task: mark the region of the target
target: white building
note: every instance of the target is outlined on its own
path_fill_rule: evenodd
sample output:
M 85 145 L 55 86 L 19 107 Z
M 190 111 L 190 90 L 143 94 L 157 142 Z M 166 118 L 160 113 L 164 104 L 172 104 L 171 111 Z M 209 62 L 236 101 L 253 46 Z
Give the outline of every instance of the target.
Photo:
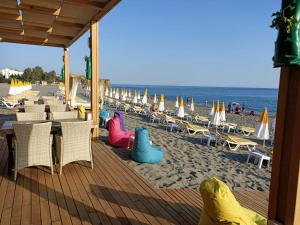
M 3 68 L 5 69 L 0 69 L 0 75 L 1 75 L 7 79 L 12 75 L 23 75 L 23 72 L 17 71 L 18 70 L 14 70 L 7 68 Z

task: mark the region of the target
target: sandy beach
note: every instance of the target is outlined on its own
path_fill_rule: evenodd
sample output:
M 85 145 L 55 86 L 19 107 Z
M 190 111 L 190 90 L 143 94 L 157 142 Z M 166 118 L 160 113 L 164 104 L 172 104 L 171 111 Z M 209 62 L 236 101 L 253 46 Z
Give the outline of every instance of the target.
M 190 136 L 186 133 L 166 131 L 165 127 L 161 124 L 155 123 L 150 123 L 146 117 L 132 112 L 124 113 L 125 117 L 125 125 L 128 130 L 133 130 L 138 126 L 145 126 L 149 131 L 153 144 L 159 146 L 164 150 L 165 154 L 163 161 L 155 165 L 138 163 L 131 160 L 130 155 L 131 150 L 116 148 L 111 149 L 130 166 L 139 173 L 153 185 L 158 188 L 198 188 L 201 182 L 205 179 L 215 176 L 219 177 L 224 181 L 232 188 L 242 188 L 250 190 L 269 191 L 270 182 L 271 168 L 264 167 L 260 169 L 253 163 L 246 163 L 248 154 L 248 150 L 244 149 L 240 149 L 236 152 L 228 150 L 228 147 L 219 146 L 215 147 L 206 145 L 206 139 L 201 144 L 201 135 Z M 230 114 L 226 114 L 228 122 L 231 122 L 246 126 L 255 127 L 260 116 L 249 116 Z M 35 86 L 33 89 L 41 91 L 41 95 L 50 95 L 57 90 L 57 86 Z M 100 130 L 100 139 L 106 142 L 108 141 L 108 131 L 102 126 Z M 196 106 L 196 112 L 204 116 L 208 116 L 209 108 L 201 107 Z M 0 109 L 0 120 L 3 120 L 5 115 L 15 113 L 11 110 Z M 167 101 L 166 105 L 168 109 L 174 109 L 174 102 Z M 2 84 L 0 94 L 4 96 L 7 92 Z M 110 115 L 112 116 L 114 111 L 111 108 Z

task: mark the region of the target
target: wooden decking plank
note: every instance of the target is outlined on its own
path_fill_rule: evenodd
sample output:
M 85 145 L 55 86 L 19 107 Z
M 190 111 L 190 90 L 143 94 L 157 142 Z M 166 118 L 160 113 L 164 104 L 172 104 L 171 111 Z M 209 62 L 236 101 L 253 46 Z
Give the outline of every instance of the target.
M 92 224 L 88 211 L 87 212 L 86 207 L 81 198 L 78 190 L 74 180 L 69 169 L 69 165 L 65 165 L 67 166 L 64 166 L 63 172 L 67 181 L 68 184 L 77 209 L 82 223 L 85 224 Z
M 39 192 L 38 173 L 38 168 L 34 167 L 32 168 L 31 169 L 31 197 L 32 201 L 31 208 L 31 219 L 32 217 L 31 223 L 34 224 L 41 224 L 41 215 L 40 210 L 41 212 L 40 203 L 39 196 L 40 196 Z
M 13 206 L 13 199 L 14 199 L 16 183 L 13 180 L 9 179 L 8 180 L 8 188 L 6 194 L 4 206 L 2 214 L 1 224 L 5 225 L 10 224 L 11 217 Z
M 10 223 L 12 225 L 17 225 L 21 224 L 22 207 L 23 195 L 23 176 L 21 176 L 17 179 L 16 183 L 16 187 L 15 194 L 13 201 L 13 208 L 12 215 Z
M 19 176 L 23 176 L 24 182 L 24 186 L 23 184 L 24 189 L 23 192 L 22 211 L 21 224 L 24 225 L 30 225 L 31 223 L 31 192 L 30 173 L 30 168 L 24 168 L 26 169 L 21 169 L 18 173 L 18 175 L 17 180 Z
M 187 218 L 191 219 L 191 223 L 193 223 L 199 219 L 199 214 L 197 210 L 196 209 L 197 206 L 194 204 L 190 204 L 190 202 L 186 200 L 188 199 L 183 197 L 182 196 L 183 193 L 179 192 L 176 190 L 171 190 L 167 192 L 171 198 L 173 198 L 175 203 L 177 203 L 180 207 L 181 209 L 179 213 L 183 215 L 183 216 L 187 214 L 189 215 Z
M 58 174 L 54 172 L 53 176 L 52 177 L 53 181 L 53 185 L 55 192 L 58 205 L 60 214 L 60 219 L 66 224 L 72 224 L 70 216 L 66 202 L 65 197 L 65 196 L 63 193 L 61 186 L 61 184 L 58 178 Z
M 99 159 L 103 159 L 104 163 L 107 161 L 111 161 L 109 162 L 116 165 L 114 169 L 118 170 L 117 174 L 123 174 L 123 176 L 120 176 L 120 180 L 125 178 L 126 176 L 126 180 L 133 184 L 133 188 L 137 188 L 138 192 L 142 193 L 142 195 L 148 200 L 144 203 L 148 206 L 146 208 L 151 207 L 150 210 L 152 210 L 152 214 L 159 218 L 161 223 L 171 222 L 171 221 L 175 222 L 173 217 L 166 210 L 166 208 L 161 206 L 162 204 L 166 205 L 167 204 L 163 201 L 154 197 L 153 194 L 155 193 L 156 196 L 158 196 L 151 187 L 149 183 L 145 183 L 136 177 L 135 175 L 137 175 L 135 171 L 134 171 L 126 165 L 119 159 L 117 158 L 110 158 L 113 157 L 118 157 L 113 154 L 112 152 L 111 154 L 103 154 L 102 157 L 100 155 Z M 103 148 L 100 148 L 104 151 L 111 151 L 111 150 Z M 116 164 L 116 160 L 117 159 L 118 160 L 118 164 Z M 148 204 L 148 202 L 151 202 L 151 205 Z M 101 147 L 104 147 L 102 146 L 98 145 Z M 160 200 L 159 202 L 156 201 Z M 127 173 L 124 172 L 127 171 Z
M 60 175 L 58 177 L 60 181 L 61 186 L 63 194 L 64 194 L 68 210 L 69 214 L 70 214 L 71 220 L 73 225 L 81 225 L 82 223 L 80 219 L 80 216 L 78 212 L 73 198 L 68 184 L 64 174 Z
M 115 166 L 115 170 L 113 172 L 109 170 L 109 165 L 106 164 L 106 161 L 111 159 L 103 160 L 102 161 L 102 157 L 104 157 L 104 155 L 97 157 L 100 161 L 99 163 L 103 164 L 103 165 L 106 169 L 106 170 L 110 172 L 112 179 L 114 176 L 116 180 L 118 180 L 121 185 L 126 188 L 126 184 L 131 184 L 131 194 L 130 192 L 126 193 L 129 197 L 132 196 L 138 196 L 140 197 L 135 197 L 134 200 L 135 202 L 139 201 L 139 206 L 144 206 L 144 207 L 139 209 L 147 210 L 143 212 L 150 212 L 148 213 L 152 215 L 147 217 L 148 221 L 152 224 L 159 224 L 158 222 L 159 220 L 160 224 L 164 224 L 168 222 L 163 219 L 164 218 L 160 218 L 158 212 L 155 212 L 155 208 L 151 205 L 147 203 L 149 202 L 145 199 L 145 193 L 140 192 L 135 184 L 130 181 L 130 179 L 124 179 L 124 176 L 120 176 L 121 173 L 123 173 L 123 169 L 121 171 L 118 165 Z M 98 152 L 96 153 L 101 153 L 101 150 Z M 111 161 L 110 163 L 116 163 L 112 161 Z M 156 221 L 157 218 L 158 221 Z
M 187 204 L 183 204 L 186 202 L 181 202 L 179 200 L 180 198 L 173 193 L 165 191 L 164 194 L 166 194 L 162 196 L 163 198 L 168 200 L 168 201 L 173 203 L 174 206 L 176 211 L 180 217 L 184 217 L 185 219 L 189 221 L 190 224 L 195 224 L 195 222 L 197 219 L 196 212 L 192 212 L 185 207 L 185 206 L 189 206 Z M 180 202 L 181 203 L 179 205 L 178 202 Z
M 122 192 L 119 192 L 120 197 L 118 201 L 122 202 L 124 206 L 125 201 L 129 208 L 121 206 L 121 207 L 123 211 L 126 215 L 127 217 L 130 216 L 130 222 L 133 224 L 141 224 L 137 221 L 139 221 L 143 223 L 149 223 L 143 215 L 142 213 L 136 210 L 135 209 L 132 202 L 126 194 Z M 96 167 L 96 168 L 93 169 L 98 171 L 96 172 L 99 172 L 99 176 L 95 176 L 95 180 L 96 179 L 102 182 L 108 182 L 114 183 L 114 188 L 120 191 L 120 189 L 116 183 L 113 177 L 106 177 L 105 173 L 103 173 L 101 172 L 103 171 Z M 87 173 L 87 168 L 81 168 L 84 170 L 86 177 L 92 179 L 92 176 L 97 174 L 95 173 L 90 173 L 92 174 Z M 128 209 L 130 211 L 131 208 L 132 215 L 131 216 L 129 211 L 128 213 Z M 95 185 L 92 186 L 95 187 Z
M 68 165 L 69 169 L 73 172 L 71 173 L 76 186 L 79 192 L 80 197 L 89 215 L 92 224 L 99 224 L 100 222 L 100 220 L 89 197 L 86 190 L 85 189 L 82 184 L 81 178 L 78 174 L 74 166 L 75 163 L 72 163 Z
M 172 207 L 168 207 L 169 203 L 160 198 L 159 194 L 157 193 L 158 191 L 153 189 L 149 183 L 139 174 L 134 171 L 134 170 L 130 168 L 115 155 L 107 146 L 101 145 L 102 149 L 107 152 L 104 156 L 108 157 L 114 164 L 118 161 L 118 164 L 117 164 L 124 176 L 128 181 L 130 178 L 130 183 L 134 182 L 138 185 L 134 185 L 134 187 L 137 187 L 139 191 L 143 192 L 145 196 L 150 196 L 150 201 L 151 199 L 154 204 L 154 208 L 158 206 L 159 211 L 163 214 L 164 218 L 168 218 L 170 223 L 170 221 L 174 221 L 175 217 L 178 221 L 178 218 L 175 210 L 172 209 Z M 179 218 L 179 223 L 187 223 L 187 221 L 184 221 L 183 218 Z M 156 198 L 159 202 L 155 202 Z M 127 171 L 127 173 L 124 172 Z
M 46 184 L 45 175 L 44 171 L 40 168 L 41 169 L 38 169 L 38 182 L 39 193 L 40 209 L 42 225 L 50 225 L 51 223 L 50 208 L 48 200 L 48 196 Z
M 55 190 L 53 186 L 53 179 L 49 169 L 48 168 L 44 168 L 45 179 L 46 181 L 46 185 L 48 196 L 49 204 L 51 219 L 52 223 L 58 221 L 60 221 L 60 216 L 57 199 L 56 200 L 56 195 Z
M 171 208 L 173 207 L 167 207 L 171 205 L 163 199 L 161 199 L 157 192 L 157 190 L 154 190 L 147 181 L 146 181 L 138 174 L 133 170 L 127 166 L 124 162 L 120 161 L 120 160 L 115 154 L 111 152 L 110 154 L 105 154 L 107 155 L 114 161 L 119 160 L 118 165 L 122 166 L 121 171 L 125 175 L 122 177 L 126 177 L 127 180 L 132 179 L 129 183 L 136 182 L 138 183 L 133 187 L 137 187 L 140 191 L 144 189 L 144 193 L 146 197 L 147 196 L 149 195 L 151 200 L 157 200 L 160 207 L 160 213 L 161 211 L 164 217 L 164 218 L 168 218 L 170 223 L 172 221 L 175 223 L 186 223 L 188 222 L 183 219 L 185 218 L 178 217 L 176 211 Z M 107 148 L 106 151 L 111 151 L 111 150 Z M 125 173 L 126 170 L 130 170 Z M 168 213 L 166 217 L 166 212 Z

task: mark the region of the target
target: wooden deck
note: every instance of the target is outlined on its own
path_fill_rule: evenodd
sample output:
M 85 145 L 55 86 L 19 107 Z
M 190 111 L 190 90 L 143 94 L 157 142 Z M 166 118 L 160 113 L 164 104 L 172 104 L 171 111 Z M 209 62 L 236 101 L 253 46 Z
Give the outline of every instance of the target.
M 203 205 L 201 197 L 197 190 L 182 189 L 178 190 L 162 189 L 154 189 L 150 184 L 118 158 L 110 149 L 110 147 L 102 143 L 93 142 L 92 146 L 94 157 L 94 169 L 89 168 L 88 163 L 73 163 L 63 167 L 63 176 L 56 173 L 52 176 L 47 168 L 28 168 L 20 171 L 17 182 L 13 181 L 12 177 L 7 177 L 7 159 L 6 142 L 0 138 L 0 224 L 6 225 L 11 224 L 110 224 L 114 225 L 121 224 L 198 224 L 200 212 Z M 268 197 L 267 193 L 255 192 L 236 191 L 235 195 L 242 205 L 257 211 L 263 215 L 267 214 Z

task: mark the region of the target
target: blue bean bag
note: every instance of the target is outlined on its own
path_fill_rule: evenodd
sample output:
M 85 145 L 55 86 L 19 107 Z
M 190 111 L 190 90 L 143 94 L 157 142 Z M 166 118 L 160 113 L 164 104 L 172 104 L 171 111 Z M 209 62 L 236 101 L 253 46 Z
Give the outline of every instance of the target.
M 110 118 L 110 115 L 108 110 L 106 109 L 101 109 L 100 113 L 99 114 L 100 124 L 101 126 L 103 122 L 105 125 Z
M 162 149 L 158 147 L 156 147 L 150 144 L 149 135 L 149 133 L 147 129 L 141 126 L 142 127 L 137 127 L 135 130 L 135 142 L 133 151 L 131 154 L 132 159 L 138 162 L 143 163 L 148 163 L 153 164 L 158 163 L 163 159 L 164 153 Z

